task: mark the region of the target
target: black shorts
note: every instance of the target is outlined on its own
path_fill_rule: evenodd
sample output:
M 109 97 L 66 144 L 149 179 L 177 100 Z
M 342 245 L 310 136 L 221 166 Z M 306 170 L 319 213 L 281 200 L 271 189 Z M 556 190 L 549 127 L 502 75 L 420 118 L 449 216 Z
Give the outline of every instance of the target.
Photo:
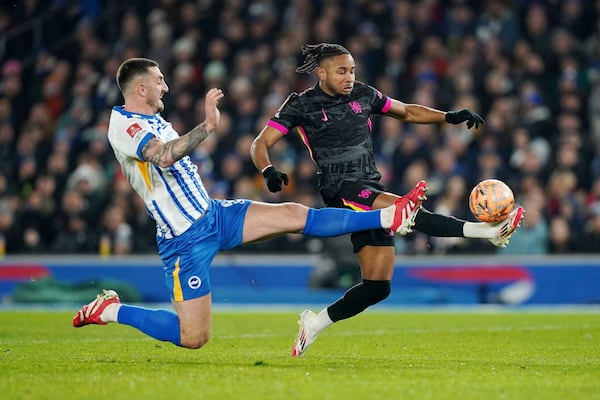
M 340 184 L 338 191 L 326 190 L 322 190 L 321 194 L 325 203 L 329 207 L 344 208 L 348 208 L 359 211 L 367 211 L 371 210 L 376 197 L 385 190 L 383 186 L 376 182 L 372 181 L 345 181 Z M 364 245 L 378 246 L 394 246 L 394 236 L 390 236 L 389 230 L 381 229 L 376 229 L 351 233 L 351 240 L 353 244 L 353 249 L 356 254 Z

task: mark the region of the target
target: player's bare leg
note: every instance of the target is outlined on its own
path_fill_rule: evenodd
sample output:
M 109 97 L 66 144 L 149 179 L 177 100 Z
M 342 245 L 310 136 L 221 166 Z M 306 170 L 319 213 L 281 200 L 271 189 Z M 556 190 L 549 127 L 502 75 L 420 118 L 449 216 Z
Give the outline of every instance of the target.
M 211 319 L 212 297 L 210 293 L 202 297 L 180 302 L 172 302 L 179 318 L 181 338 L 180 339 L 182 347 L 196 349 L 201 347 L 208 342 L 211 332 Z
M 296 203 L 282 203 L 276 204 L 257 202 L 253 202 L 248 208 L 244 222 L 243 235 L 242 239 L 244 243 L 249 243 L 259 240 L 265 240 L 289 232 L 301 232 L 305 225 L 307 218 L 309 208 L 303 205 Z
M 385 280 L 391 280 L 393 275 L 393 268 L 395 257 L 394 247 L 390 246 L 363 246 L 357 254 L 361 272 L 362 279 L 378 281 Z

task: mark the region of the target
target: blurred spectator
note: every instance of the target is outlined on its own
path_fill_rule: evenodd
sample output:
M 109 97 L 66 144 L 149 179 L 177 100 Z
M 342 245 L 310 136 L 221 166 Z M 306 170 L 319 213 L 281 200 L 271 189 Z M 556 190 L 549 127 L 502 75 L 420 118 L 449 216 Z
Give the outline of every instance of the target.
M 96 252 L 97 254 L 97 239 L 91 231 L 91 229 L 84 218 L 80 216 L 75 216 L 72 218 L 68 219 L 66 227 L 60 230 L 58 234 L 54 239 L 51 246 L 52 252 L 60 254 L 76 254 Z
M 590 206 L 587 220 L 583 228 L 581 237 L 578 241 L 579 245 L 578 250 L 585 253 L 594 253 L 598 252 L 598 243 L 600 243 L 600 202 L 595 202 Z
M 146 50 L 148 38 L 148 32 L 144 28 L 139 14 L 133 10 L 131 11 L 126 11 L 121 18 L 121 26 L 119 38 L 113 45 L 112 53 L 121 54 L 128 48 L 134 48 L 139 49 L 143 54 Z
M 51 221 L 52 215 L 46 215 L 43 206 L 43 200 L 41 194 L 37 191 L 32 191 L 27 198 L 27 203 L 21 212 L 22 233 L 19 250 L 20 252 L 28 254 L 43 253 L 47 251 L 47 245 L 45 241 L 48 237 L 44 237 L 44 230 Z
M 559 216 L 554 218 L 550 221 L 549 236 L 549 253 L 554 254 L 566 254 L 576 252 L 579 244 L 578 242 L 579 238 L 574 237 L 569 221 L 565 217 Z
M 83 154 L 82 160 L 75 170 L 69 176 L 67 180 L 67 189 L 72 190 L 76 190 L 81 196 L 86 205 L 83 211 L 83 215 L 91 226 L 93 226 L 98 217 L 98 210 L 103 210 L 107 204 L 108 198 L 108 194 L 105 190 L 105 179 L 102 168 L 96 160 L 88 159 Z
M 512 131 L 512 151 L 509 160 L 509 166 L 515 170 L 518 174 L 527 175 L 534 175 L 541 179 L 544 173 L 550 157 L 551 146 L 545 138 L 541 137 L 532 138 L 526 129 L 519 127 Z
M 53 120 L 56 121 L 63 110 L 68 100 L 66 96 L 68 95 L 67 91 L 68 79 L 71 72 L 71 65 L 66 61 L 59 59 L 48 74 L 44 77 L 42 85 L 42 100 L 46 105 Z
M 37 177 L 34 188 L 27 198 L 27 201 L 21 211 L 21 221 L 24 231 L 25 229 L 24 238 L 29 237 L 29 241 L 24 240 L 22 244 L 28 248 L 21 249 L 25 252 L 41 252 L 47 250 L 50 246 L 55 233 L 53 225 L 53 219 L 58 211 L 55 192 L 56 184 L 53 175 L 44 174 Z
M 16 157 L 15 148 L 15 133 L 13 127 L 9 121 L 3 120 L 0 123 L 0 170 L 9 175 L 13 176 L 15 172 Z M 0 106 L 1 108 L 2 99 L 0 99 Z
M 522 110 L 522 118 L 521 122 L 525 129 L 527 129 L 532 137 L 547 137 L 549 133 L 554 132 L 553 122 L 550 110 L 547 106 L 544 99 L 543 94 L 532 81 L 523 83 L 520 89 L 520 99 Z
M 545 209 L 545 202 L 543 190 L 539 185 L 531 188 L 525 195 L 522 205 L 526 211 L 527 215 L 522 227 L 516 231 L 511 238 L 509 246 L 497 250 L 497 254 L 547 254 L 549 250 L 549 240 L 550 234 L 548 224 L 544 213 Z M 559 239 L 557 234 L 554 239 Z
M 145 204 L 140 196 L 136 195 L 130 188 L 128 198 L 131 203 L 131 209 L 127 223 L 131 226 L 132 232 L 132 253 L 152 253 L 156 252 L 156 227 L 154 221 L 148 217 Z M 129 186 L 128 182 L 122 181 L 128 186 Z
M 453 152 L 447 148 L 437 148 L 433 151 L 432 158 L 432 171 L 427 180 L 428 192 L 428 196 L 432 196 L 435 197 L 440 194 L 445 190 L 449 189 L 450 182 L 448 181 L 454 176 L 462 172 L 459 170 L 456 158 Z M 447 215 L 456 215 L 454 214 L 444 214 Z
M 524 36 L 528 42 L 532 45 L 532 50 L 533 52 L 541 55 L 544 59 L 548 59 L 550 57 L 551 47 L 550 27 L 550 23 L 546 5 L 542 2 L 531 2 L 525 11 L 524 30 L 525 28 Z
M 21 237 L 21 232 L 15 212 L 8 204 L 0 203 L 0 254 L 13 253 L 18 253 L 20 249 Z
M 453 216 L 460 219 L 468 220 L 472 220 L 469 212 L 467 208 L 468 200 L 467 198 L 468 194 L 465 178 L 460 175 L 453 175 L 447 177 L 444 181 L 444 189 L 440 196 L 436 201 L 432 210 L 435 213 L 448 216 Z M 438 254 L 443 254 L 460 253 L 465 252 L 477 245 L 474 241 L 463 238 L 455 237 L 451 238 L 445 237 L 433 237 L 429 239 L 432 245 L 433 253 Z
M 133 239 L 131 226 L 126 222 L 124 210 L 117 206 L 109 206 L 102 215 L 102 223 L 98 237 L 99 251 L 101 255 L 107 255 L 111 254 L 118 255 L 130 254 L 133 248 Z
M 478 20 L 476 28 L 476 32 L 478 39 L 482 42 L 486 42 L 492 39 L 498 38 L 502 51 L 509 51 L 514 45 L 521 32 L 519 26 L 518 19 L 507 2 L 500 0 L 484 0 L 484 9 Z
M 554 171 L 548 179 L 547 196 L 547 215 L 551 218 L 558 216 L 562 216 L 568 219 L 569 223 L 574 226 L 580 226 L 582 217 L 579 211 L 581 209 L 580 205 L 582 201 L 577 195 L 576 189 L 577 187 L 577 178 L 572 171 L 559 169 Z
M 594 20 L 590 3 L 582 0 L 565 0 L 560 2 L 559 19 L 560 25 L 570 32 L 579 40 L 585 40 L 593 29 Z
M 85 215 L 88 210 L 88 207 L 82 195 L 77 190 L 71 189 L 66 191 L 65 191 L 61 198 L 60 208 L 59 209 L 55 216 L 53 225 L 58 232 L 56 233 L 72 231 L 73 227 L 71 225 L 73 219 L 81 219 L 85 220 Z
M 27 99 L 23 84 L 23 68 L 21 62 L 15 59 L 5 61 L 2 67 L 2 79 L 0 82 L 0 94 L 7 99 L 10 104 L 11 112 L 10 119 L 16 129 L 20 128 L 27 115 L 28 109 Z
M 120 59 L 114 55 L 110 55 L 104 60 L 101 73 L 99 75 L 98 81 L 94 93 L 94 108 L 97 113 L 109 109 L 118 104 L 121 100 L 121 94 L 115 78 L 117 69 L 120 63 Z

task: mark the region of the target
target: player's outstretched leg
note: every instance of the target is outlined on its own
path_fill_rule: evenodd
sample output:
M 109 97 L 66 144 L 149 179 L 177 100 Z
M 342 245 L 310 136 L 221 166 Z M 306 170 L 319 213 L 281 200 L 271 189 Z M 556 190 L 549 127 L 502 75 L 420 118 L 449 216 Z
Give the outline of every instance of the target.
M 91 324 L 106 325 L 108 321 L 102 319 L 102 314 L 104 313 L 108 306 L 115 304 L 120 304 L 120 300 L 118 294 L 113 290 L 103 290 L 103 293 L 97 295 L 96 299 L 84 306 L 77 312 L 73 318 L 73 327 L 80 327 Z
M 406 235 L 411 232 L 415 223 L 415 219 L 422 206 L 423 201 L 427 199 L 426 195 L 427 187 L 425 181 L 421 180 L 414 188 L 405 195 L 395 200 L 394 205 L 396 209 L 394 215 L 394 221 L 392 225 L 390 234 L 398 233 L 400 235 Z
M 313 311 L 309 310 L 305 310 L 300 314 L 300 318 L 298 322 L 299 326 L 299 331 L 293 346 L 292 351 L 292 356 L 295 357 L 302 356 L 308 347 L 313 343 L 317 336 L 311 328 L 311 324 L 316 317 L 316 315 Z
M 519 206 L 512 211 L 506 219 L 494 225 L 497 230 L 496 237 L 488 239 L 494 246 L 499 247 L 506 247 L 512 234 L 516 231 L 523 219 L 524 215 L 524 211 L 523 207 Z

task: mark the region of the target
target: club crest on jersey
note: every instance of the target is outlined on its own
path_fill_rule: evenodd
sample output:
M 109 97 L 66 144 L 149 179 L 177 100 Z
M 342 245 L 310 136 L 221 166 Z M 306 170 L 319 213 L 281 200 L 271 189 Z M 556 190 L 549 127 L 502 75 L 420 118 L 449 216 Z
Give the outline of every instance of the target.
M 135 124 L 130 125 L 126 130 L 130 137 L 134 138 L 136 134 L 142 130 L 142 127 L 137 123 L 133 123 Z
M 357 101 L 353 101 L 349 103 L 349 105 L 353 112 L 358 114 L 359 113 L 363 112 L 362 111 L 360 104 L 361 103 L 355 102 Z

